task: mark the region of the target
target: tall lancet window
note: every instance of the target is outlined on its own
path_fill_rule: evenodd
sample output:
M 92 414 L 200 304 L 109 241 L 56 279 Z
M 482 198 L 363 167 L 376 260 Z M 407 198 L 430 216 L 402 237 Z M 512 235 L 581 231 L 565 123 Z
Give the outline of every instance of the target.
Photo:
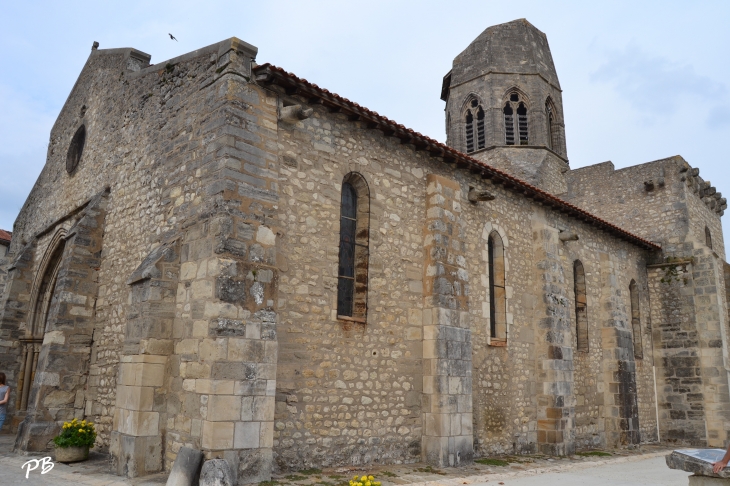
M 368 271 L 369 249 L 369 207 L 370 197 L 367 183 L 361 175 L 356 173 L 350 173 L 343 179 L 341 198 L 340 236 L 338 276 L 337 311 L 338 318 L 366 323 L 367 310 Z
M 713 249 L 712 237 L 710 229 L 706 226 L 705 229 L 705 234 L 706 244 L 709 249 Z
M 485 148 L 485 113 L 478 100 L 474 99 L 469 104 L 469 109 L 467 109 L 465 117 L 465 128 L 466 148 L 467 154 L 477 150 Z
M 502 239 L 495 230 L 488 236 L 488 274 L 490 309 L 490 332 L 491 338 L 501 340 L 506 340 L 507 336 L 506 306 L 505 273 L 504 247 Z
M 505 104 L 503 109 L 505 130 L 505 145 L 529 145 L 528 126 L 528 120 L 527 105 L 517 92 L 512 92 Z
M 514 145 L 515 143 L 514 116 L 514 112 L 509 102 L 508 102 L 503 109 L 505 129 L 505 141 L 506 145 Z
M 527 110 L 524 103 L 520 102 L 517 111 L 518 119 L 519 141 L 520 145 L 528 145 L 528 129 Z

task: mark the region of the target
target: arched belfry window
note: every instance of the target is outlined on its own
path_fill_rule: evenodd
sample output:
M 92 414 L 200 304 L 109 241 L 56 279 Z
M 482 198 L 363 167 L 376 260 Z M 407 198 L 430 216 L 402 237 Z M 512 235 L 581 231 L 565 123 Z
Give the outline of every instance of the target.
M 631 310 L 631 318 L 633 338 L 634 354 L 635 359 L 642 359 L 643 357 L 642 337 L 641 326 L 639 302 L 639 295 L 636 282 L 632 280 L 629 287 Z
M 706 245 L 709 249 L 713 249 L 712 238 L 711 231 L 706 225 L 705 230 L 705 235 Z
M 485 114 L 481 105 L 477 99 L 473 99 L 468 103 L 469 107 L 465 114 L 465 126 L 466 148 L 467 154 L 477 150 L 485 148 Z
M 501 340 L 506 340 L 507 336 L 506 305 L 505 276 L 505 270 L 504 247 L 502 239 L 495 230 L 489 235 L 488 242 L 488 264 L 489 286 L 490 318 L 490 334 L 491 338 Z
M 529 145 L 529 140 L 527 106 L 518 93 L 514 92 L 509 95 L 509 99 L 505 103 L 503 110 L 505 130 L 505 145 Z
M 546 102 L 547 131 L 547 142 L 550 149 L 557 151 L 559 148 L 559 129 L 556 110 L 550 98 Z
M 579 260 L 574 261 L 574 286 L 575 302 L 576 324 L 577 348 L 580 351 L 588 351 L 589 346 L 588 331 L 587 308 L 586 285 L 585 273 L 583 265 Z
M 369 245 L 369 216 L 370 196 L 368 187 L 364 178 L 359 173 L 350 173 L 343 179 L 341 199 L 340 235 L 339 254 L 337 307 L 338 318 L 366 323 L 367 305 Z
M 30 319 L 30 325 L 25 337 L 20 339 L 23 346 L 22 351 L 21 367 L 18 380 L 18 397 L 16 404 L 17 410 L 27 410 L 29 395 L 34 380 L 40 349 L 46 330 L 47 320 L 55 295 L 55 289 L 61 262 L 65 246 L 65 240 L 60 239 L 45 263 L 43 273 L 34 292 L 34 302 Z

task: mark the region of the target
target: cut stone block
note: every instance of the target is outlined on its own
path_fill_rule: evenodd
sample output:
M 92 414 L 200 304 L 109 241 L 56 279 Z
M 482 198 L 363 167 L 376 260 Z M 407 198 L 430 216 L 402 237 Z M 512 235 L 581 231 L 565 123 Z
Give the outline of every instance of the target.
M 721 459 L 726 451 L 719 449 L 684 449 L 682 450 L 676 450 L 666 456 L 666 463 L 669 468 L 681 470 L 694 473 L 697 476 L 704 476 L 710 478 L 719 478 L 728 479 L 727 484 L 730 484 L 730 468 L 725 468 L 717 474 L 713 473 L 710 460 L 716 461 Z M 700 459 L 692 456 L 700 452 L 707 460 Z M 696 483 L 700 485 L 705 483 Z M 692 484 L 691 478 L 689 483 Z
M 182 447 L 178 453 L 165 486 L 192 486 L 197 485 L 200 473 L 203 454 L 201 451 L 186 447 Z

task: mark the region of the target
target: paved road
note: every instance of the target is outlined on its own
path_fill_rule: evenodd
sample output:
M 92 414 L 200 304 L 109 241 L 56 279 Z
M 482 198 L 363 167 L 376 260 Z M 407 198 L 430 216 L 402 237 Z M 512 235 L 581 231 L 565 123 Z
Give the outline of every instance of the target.
M 628 486 L 687 486 L 690 473 L 669 469 L 666 465 L 664 457 L 655 457 L 650 459 L 569 470 L 561 472 L 548 473 L 527 477 L 503 479 L 496 483 L 506 486 Z M 470 486 L 495 486 L 494 480 L 487 483 L 475 483 Z

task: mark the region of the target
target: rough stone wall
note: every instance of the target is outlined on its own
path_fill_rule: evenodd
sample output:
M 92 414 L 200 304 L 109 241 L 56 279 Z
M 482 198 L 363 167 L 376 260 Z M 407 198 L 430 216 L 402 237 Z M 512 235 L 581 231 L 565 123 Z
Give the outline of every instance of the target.
M 421 365 L 423 265 L 426 175 L 435 174 L 460 183 L 469 280 L 469 306 L 473 353 L 472 378 L 476 454 L 537 450 L 536 351 L 535 306 L 544 299 L 532 255 L 532 227 L 524 224 L 537 210 L 538 206 L 507 189 L 454 168 L 338 114 L 312 104 L 312 117 L 295 123 L 279 122 L 281 206 L 280 216 L 284 233 L 279 250 L 288 260 L 280 265 L 280 347 L 274 445 L 277 463 L 282 469 L 340 464 L 413 461 L 421 458 Z M 335 314 L 341 180 L 352 170 L 363 175 L 372 193 L 368 317 L 366 325 L 338 321 Z M 580 373 L 582 401 L 579 444 L 593 447 L 603 443 L 604 401 L 602 328 L 609 317 L 601 308 L 602 280 L 612 276 L 596 267 L 588 271 L 590 301 L 589 320 L 592 349 Z M 579 230 L 579 242 L 559 243 L 561 256 L 567 247 L 589 267 L 603 253 L 612 255 L 620 283 L 627 288 L 620 298 L 628 306 L 628 285 L 631 278 L 641 281 L 644 252 L 590 227 L 547 210 L 548 227 Z M 490 346 L 487 284 L 486 239 L 493 228 L 501 233 L 506 249 L 508 346 Z M 641 425 L 650 441 L 656 424 L 651 366 L 639 368 L 636 380 L 640 396 L 638 402 Z M 491 191 L 497 196 L 494 201 L 471 204 L 465 198 L 470 186 Z M 572 259 L 560 256 L 566 296 L 572 291 Z M 571 321 L 570 332 L 574 332 L 574 304 L 568 297 Z M 645 355 L 650 356 L 650 337 L 644 336 Z M 289 103 L 305 102 L 296 98 L 289 100 L 282 92 L 279 97 Z M 643 310 L 649 309 L 646 295 L 642 295 Z
M 348 464 L 414 462 L 421 459 L 421 419 L 423 312 L 423 231 L 425 219 L 426 169 L 436 165 L 427 157 L 377 132 L 315 106 L 313 117 L 295 124 L 279 122 L 280 225 L 285 229 L 278 250 L 286 259 L 278 263 L 281 270 L 278 301 L 280 314 L 279 332 L 280 354 L 278 365 L 274 445 L 278 467 L 283 469 Z M 370 191 L 370 252 L 367 324 L 336 320 L 340 198 L 341 183 L 346 174 L 354 171 L 364 176 Z

